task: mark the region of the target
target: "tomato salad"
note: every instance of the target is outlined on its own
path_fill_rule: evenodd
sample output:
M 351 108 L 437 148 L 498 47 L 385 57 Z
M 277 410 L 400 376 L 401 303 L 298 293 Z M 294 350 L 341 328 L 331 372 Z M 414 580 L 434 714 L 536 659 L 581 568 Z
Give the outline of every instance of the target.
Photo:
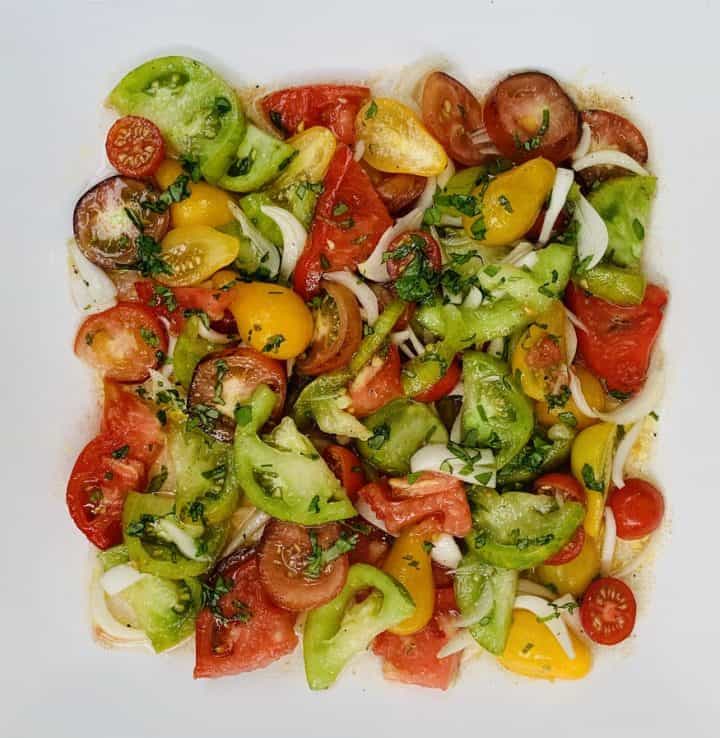
M 647 171 L 648 147 L 638 127 L 615 111 L 583 110 L 555 78 L 533 71 L 506 75 L 482 98 L 441 69 L 418 79 L 417 96 L 384 96 L 366 85 L 324 84 L 287 88 L 247 101 L 205 64 L 181 56 L 153 59 L 126 74 L 107 99 L 119 116 L 107 134 L 106 153 L 116 172 L 88 190 L 76 204 L 69 253 L 73 296 L 84 314 L 73 349 L 103 380 L 102 425 L 78 456 L 66 487 L 69 515 L 97 550 L 92 597 L 95 632 L 108 643 L 146 645 L 159 653 L 195 636 L 195 678 L 220 677 L 265 667 L 301 646 L 310 689 L 329 688 L 356 654 L 369 651 L 382 661 L 385 678 L 445 690 L 455 681 L 463 657 L 486 651 L 510 672 L 545 679 L 577 679 L 590 672 L 594 648 L 616 645 L 633 634 L 637 612 L 631 580 L 664 517 L 664 497 L 643 470 L 662 387 L 657 341 L 669 293 L 646 279 L 643 253 L 657 179 Z

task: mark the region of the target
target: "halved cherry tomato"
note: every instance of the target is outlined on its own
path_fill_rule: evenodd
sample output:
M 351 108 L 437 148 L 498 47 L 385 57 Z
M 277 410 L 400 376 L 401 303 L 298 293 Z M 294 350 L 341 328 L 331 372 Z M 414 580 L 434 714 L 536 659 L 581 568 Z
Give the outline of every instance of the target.
M 357 350 L 362 339 L 362 319 L 356 298 L 348 288 L 338 283 L 324 281 L 319 285 L 325 293 L 318 307 L 313 310 L 314 324 L 313 338 L 306 356 L 298 361 L 297 368 L 300 373 L 312 376 L 332 371 L 346 365 Z
M 642 304 L 635 306 L 619 306 L 590 295 L 570 281 L 565 294 L 567 306 L 574 312 L 588 329 L 577 331 L 579 353 L 594 374 L 604 379 L 609 390 L 625 392 L 634 392 L 640 389 L 645 381 L 652 349 L 663 319 L 663 310 L 668 298 L 666 290 L 648 283 Z
M 461 375 L 461 367 L 456 357 L 449 366 L 445 374 L 434 384 L 430 388 L 419 394 L 413 397 L 414 400 L 427 403 L 434 402 L 444 397 L 456 386 L 460 379 Z
M 272 416 L 277 420 L 282 416 L 284 406 L 287 384 L 284 364 L 260 353 L 250 347 L 235 347 L 213 353 L 201 360 L 195 368 L 188 393 L 189 406 L 203 405 L 211 406 L 217 410 L 218 415 L 208 432 L 220 441 L 229 442 L 233 439 L 235 427 L 234 413 L 236 406 L 248 400 L 256 388 L 261 384 L 266 385 L 279 396 Z
M 360 165 L 367 173 L 372 184 L 391 215 L 395 215 L 401 213 L 409 208 L 411 204 L 419 198 L 423 191 L 427 182 L 426 178 L 410 174 L 390 174 L 382 172 L 374 168 L 367 163 L 361 160 Z
M 428 517 L 437 515 L 442 517 L 442 531 L 455 536 L 464 536 L 470 531 L 472 524 L 471 515 L 464 488 L 461 482 L 447 475 L 435 472 L 422 472 L 419 478 L 411 484 L 405 477 L 386 481 L 372 482 L 361 489 L 358 495 L 369 504 L 373 511 L 383 522 L 390 533 L 398 533 L 405 527 L 418 522 Z
M 626 639 L 631 633 L 634 627 L 636 615 L 636 602 L 631 589 L 621 580 L 610 577 L 603 577 L 592 582 L 583 596 L 580 611 L 580 617 L 583 629 L 594 642 L 604 645 L 614 645 Z
M 88 317 L 79 328 L 75 341 L 74 350 L 77 356 L 95 368 L 101 370 L 106 378 L 124 382 L 142 382 L 148 377 L 149 369 L 157 367 L 163 360 L 168 347 L 167 333 L 164 326 L 152 311 L 136 303 L 120 303 L 111 308 Z
M 623 488 L 612 488 L 607 503 L 612 509 L 615 518 L 618 537 L 624 540 L 635 540 L 647 536 L 658 528 L 663 518 L 665 506 L 663 496 L 655 486 L 644 480 L 637 478 L 626 479 Z
M 566 501 L 579 502 L 584 505 L 586 504 L 586 494 L 584 489 L 576 479 L 570 475 L 559 473 L 549 473 L 535 480 L 533 488 L 536 493 L 561 498 Z M 583 525 L 579 525 L 571 540 L 559 551 L 544 562 L 545 565 L 558 565 L 568 563 L 577 557 L 581 552 L 585 543 L 586 534 Z
M 419 230 L 404 232 L 398 236 L 391 242 L 386 251 L 387 269 L 389 275 L 392 280 L 397 280 L 403 273 L 410 263 L 416 259 L 421 250 L 434 271 L 439 272 L 442 267 L 442 253 L 438 244 L 430 234 Z
M 220 577 L 229 590 L 219 598 L 216 613 L 207 608 L 201 610 L 196 623 L 196 660 L 193 674 L 195 678 L 208 678 L 225 676 L 262 668 L 294 650 L 298 642 L 294 629 L 296 615 L 275 605 L 266 593 L 259 579 L 257 555 L 252 555 L 247 559 L 230 557 L 220 564 L 209 586 L 217 587 Z
M 348 553 L 350 566 L 356 563 L 366 563 L 380 568 L 383 563 L 392 544 L 393 537 L 368 523 L 360 517 L 342 521 L 342 525 L 347 528 L 349 532 L 358 534 L 358 540 L 356 546 Z
M 366 417 L 387 404 L 392 400 L 403 395 L 402 383 L 400 378 L 401 366 L 398 348 L 393 344 L 389 344 L 385 355 L 381 352 L 374 356 L 372 360 L 361 370 L 349 386 L 348 390 L 351 402 L 350 410 L 357 417 Z
M 578 145 L 581 127 L 580 116 L 576 106 L 555 79 L 543 73 L 535 72 L 526 72 L 509 76 L 496 85 L 486 99 L 484 109 L 484 120 L 487 131 L 493 142 L 504 156 L 515 161 L 524 161 L 536 157 L 543 157 L 557 164 L 568 158 Z
M 386 632 L 379 635 L 373 643 L 373 652 L 383 658 L 383 675 L 387 679 L 415 685 L 446 690 L 451 685 L 459 667 L 461 655 L 459 652 L 441 659 L 437 659 L 437 653 L 449 640 L 453 634 L 452 619 L 459 614 L 452 587 L 446 587 L 436 591 L 433 617 L 423 629 L 411 635 L 401 636 Z
M 367 175 L 354 159 L 348 146 L 340 145 L 336 150 L 324 181 L 324 190 L 318 201 L 314 218 L 306 244 L 294 272 L 294 288 L 306 301 L 319 291 L 322 272 L 354 268 L 371 254 L 384 231 L 392 225 L 392 221 L 382 201 L 374 189 Z
M 331 444 L 322 453 L 324 459 L 330 469 L 340 482 L 352 500 L 356 499 L 358 492 L 366 482 L 362 466 L 358 457 L 350 450 L 337 444 Z
M 273 519 L 265 528 L 258 553 L 259 575 L 266 592 L 277 605 L 292 611 L 302 611 L 317 607 L 333 599 L 344 586 L 349 566 L 347 553 L 336 557 L 320 568 L 312 568 L 313 558 L 330 549 L 340 536 L 340 526 L 334 523 L 315 528 L 309 528 Z
M 371 94 L 369 88 L 364 86 L 319 84 L 284 89 L 265 96 L 260 103 L 263 111 L 276 130 L 285 136 L 300 132 L 312 126 L 324 126 L 330 129 L 341 142 L 351 145 L 355 140 L 355 117 L 358 110 Z
M 473 166 L 481 164 L 493 149 L 486 134 L 483 119 L 482 106 L 475 96 L 457 80 L 442 72 L 437 71 L 430 74 L 425 80 L 422 98 L 422 119 L 429 131 L 444 147 L 453 159 L 467 166 Z
M 153 175 L 164 158 L 165 150 L 164 142 L 160 131 L 155 124 L 145 118 L 137 116 L 126 116 L 116 120 L 108 132 L 105 145 L 108 158 L 113 167 L 124 175 L 134 177 L 148 177 Z

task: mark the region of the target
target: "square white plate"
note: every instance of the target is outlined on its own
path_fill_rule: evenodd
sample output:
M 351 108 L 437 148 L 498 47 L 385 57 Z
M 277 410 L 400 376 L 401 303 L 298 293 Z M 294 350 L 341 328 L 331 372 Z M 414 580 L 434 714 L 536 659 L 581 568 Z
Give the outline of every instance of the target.
M 0 703 L 0 734 L 7 736 L 181 737 L 218 735 L 327 737 L 402 734 L 419 738 L 453 730 L 468 735 L 596 736 L 642 734 L 718 735 L 718 566 L 719 546 L 717 323 L 720 265 L 717 236 L 720 159 L 720 99 L 718 95 L 720 5 L 696 0 L 668 3 L 455 0 L 451 2 L 368 0 L 360 3 L 274 2 L 3 2 L 0 29 L 2 268 L 3 347 L 0 464 L 2 479 Z M 664 338 L 670 369 L 655 468 L 670 503 L 670 529 L 657 564 L 654 584 L 641 599 L 637 631 L 628 647 L 600 659 L 591 677 L 581 682 L 552 684 L 511 679 L 485 657 L 468 669 L 446 694 L 385 683 L 372 659 L 349 669 L 330 692 L 312 695 L 306 687 L 297 657 L 264 671 L 214 682 L 193 682 L 191 653 L 149 655 L 104 650 L 92 642 L 86 610 L 87 547 L 66 513 L 63 489 L 76 453 L 93 431 L 96 411 L 86 372 L 70 352 L 77 317 L 70 303 L 65 270 L 65 240 L 71 233 L 72 205 L 101 164 L 104 133 L 100 103 L 121 75 L 141 60 L 167 52 L 193 53 L 237 83 L 263 83 L 285 78 L 357 77 L 389 65 L 404 65 L 429 53 L 447 55 L 470 83 L 524 67 L 540 67 L 573 84 L 597 83 L 622 95 L 648 137 L 660 185 L 651 232 L 651 262 L 672 288 Z

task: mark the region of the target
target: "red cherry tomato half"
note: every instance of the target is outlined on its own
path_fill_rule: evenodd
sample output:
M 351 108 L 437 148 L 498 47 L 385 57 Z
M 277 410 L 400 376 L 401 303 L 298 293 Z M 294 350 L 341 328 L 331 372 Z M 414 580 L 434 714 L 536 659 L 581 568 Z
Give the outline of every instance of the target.
M 389 344 L 385 356 L 377 354 L 358 374 L 348 388 L 353 414 L 360 418 L 366 417 L 398 397 L 403 396 L 401 377 L 401 366 L 398 348 L 393 344 Z
M 74 349 L 77 356 L 95 368 L 101 370 L 106 378 L 124 382 L 142 382 L 148 377 L 149 369 L 157 367 L 163 360 L 168 347 L 168 340 L 165 327 L 152 311 L 136 303 L 120 303 L 105 311 L 92 315 L 85 320 L 78 331 L 75 341 Z
M 395 174 L 385 173 L 373 168 L 366 162 L 361 160 L 360 165 L 368 175 L 371 182 L 390 214 L 395 215 L 407 210 L 421 195 L 427 182 L 427 178 L 409 174 Z
M 626 479 L 623 488 L 612 488 L 607 504 L 611 507 L 615 518 L 618 537 L 624 540 L 634 540 L 645 537 L 657 529 L 663 519 L 665 507 L 663 496 L 655 486 L 644 480 L 636 478 Z
M 580 483 L 571 475 L 559 473 L 549 473 L 535 480 L 533 488 L 536 493 L 555 497 L 559 496 L 566 501 L 574 501 L 586 505 L 586 492 Z M 558 565 L 568 563 L 579 555 L 584 545 L 586 536 L 584 526 L 580 525 L 576 530 L 571 540 L 559 551 L 543 563 L 550 565 Z
M 592 582 L 583 596 L 580 611 L 581 624 L 585 632 L 594 642 L 604 645 L 614 645 L 626 639 L 631 633 L 634 627 L 636 615 L 636 601 L 631 589 L 621 580 L 610 577 L 603 577 Z
M 387 267 L 388 274 L 392 280 L 398 279 L 412 261 L 416 258 L 421 249 L 433 270 L 439 272 L 442 266 L 442 254 L 439 246 L 432 236 L 420 230 L 415 230 L 400 234 L 391 242 L 386 251 Z
M 366 482 L 364 472 L 360 460 L 352 451 L 338 444 L 332 444 L 327 447 L 322 454 L 325 461 L 330 469 L 340 482 L 352 500 L 356 498 L 358 492 Z
M 107 134 L 106 145 L 106 153 L 111 164 L 119 172 L 124 175 L 134 177 L 150 177 L 155 173 L 165 157 L 165 147 L 161 133 L 157 126 L 148 119 L 136 116 L 125 116 L 114 123 Z
M 414 400 L 427 403 L 436 401 L 444 397 L 456 386 L 460 379 L 461 375 L 461 367 L 456 357 L 451 363 L 445 374 L 433 385 L 428 389 L 421 393 L 413 397 Z

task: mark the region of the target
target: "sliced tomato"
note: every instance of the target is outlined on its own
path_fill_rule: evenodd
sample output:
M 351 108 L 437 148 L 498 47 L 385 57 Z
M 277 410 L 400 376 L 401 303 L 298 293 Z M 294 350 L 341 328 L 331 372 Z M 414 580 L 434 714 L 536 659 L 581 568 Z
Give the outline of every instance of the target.
M 640 389 L 645 382 L 652 349 L 663 319 L 663 309 L 667 302 L 668 296 L 665 290 L 655 285 L 648 284 L 642 304 L 635 306 L 618 306 L 591 295 L 570 281 L 565 296 L 567 305 L 585 325 L 587 330 L 578 331 L 578 342 L 579 354 L 593 373 L 604 380 L 609 390 L 632 393 Z
M 383 674 L 387 679 L 415 685 L 446 690 L 451 686 L 459 667 L 461 655 L 459 652 L 441 659 L 437 658 L 438 651 L 446 644 L 454 633 L 451 623 L 452 617 L 459 614 L 451 586 L 436 590 L 435 606 L 432 619 L 423 629 L 409 636 L 399 636 L 386 631 L 378 636 L 373 643 L 373 652 L 383 658 Z
M 455 358 L 451 363 L 443 376 L 438 381 L 425 391 L 413 397 L 416 401 L 429 403 L 434 402 L 446 396 L 456 386 L 460 379 L 461 375 L 461 369 L 459 361 Z
M 638 478 L 626 479 L 623 488 L 613 488 L 610 493 L 607 504 L 612 508 L 616 523 L 618 537 L 624 540 L 634 540 L 642 538 L 655 531 L 663 520 L 665 506 L 663 496 L 655 486 L 648 482 Z
M 358 418 L 366 417 L 396 398 L 403 396 L 403 391 L 400 373 L 401 366 L 398 348 L 393 344 L 388 344 L 385 355 L 380 352 L 361 370 L 349 386 L 348 390 L 351 402 L 350 409 Z
M 448 587 L 453 587 L 454 581 L 453 570 L 452 570 L 433 561 L 432 566 L 433 579 L 436 590 Z
M 341 532 L 340 526 L 334 523 L 314 528 L 309 528 L 273 519 L 265 528 L 259 550 L 258 557 L 260 579 L 267 593 L 276 604 L 290 611 L 303 611 L 317 607 L 333 599 L 340 591 L 345 583 L 349 566 L 347 552 L 335 558 L 324 565 L 312 565 L 314 561 L 337 542 Z
M 370 483 L 360 490 L 359 496 L 368 503 L 377 517 L 383 522 L 390 533 L 398 533 L 404 528 L 431 516 L 438 515 L 442 521 L 442 531 L 454 536 L 465 536 L 470 530 L 472 525 L 471 514 L 464 488 L 461 482 L 448 475 L 434 472 L 422 472 L 419 478 L 411 483 L 405 478 L 391 479 L 389 483 L 382 481 Z
M 149 369 L 157 367 L 163 360 L 169 344 L 165 327 L 152 311 L 136 303 L 120 303 L 111 308 L 88 317 L 79 328 L 75 341 L 74 349 L 77 356 L 103 373 L 105 378 L 125 382 L 142 382 L 149 376 Z
M 533 369 L 546 369 L 554 367 L 563 362 L 563 353 L 558 341 L 552 339 L 557 337 L 545 334 L 539 340 L 535 342 L 527 352 L 526 361 L 529 367 Z
M 114 168 L 123 175 L 135 177 L 149 177 L 154 174 L 165 157 L 165 147 L 161 133 L 157 126 L 148 119 L 137 116 L 126 116 L 119 119 L 111 126 L 106 139 L 106 152 L 109 160 Z
M 349 532 L 358 534 L 358 540 L 356 545 L 348 555 L 350 564 L 364 563 L 381 568 L 392 545 L 393 537 L 359 517 L 341 522 Z
M 554 78 L 546 74 L 537 72 L 526 72 L 509 76 L 495 86 L 486 99 L 484 109 L 484 121 L 488 134 L 503 156 L 518 162 L 537 157 L 543 157 L 557 164 L 568 158 L 577 147 L 581 129 L 580 115 L 574 103 Z
M 422 253 L 434 272 L 440 272 L 442 265 L 442 253 L 436 240 L 428 233 L 418 230 L 402 233 L 391 242 L 386 251 L 387 269 L 389 275 L 392 280 L 397 280 L 405 271 L 410 264 Z
M 278 132 L 284 135 L 292 135 L 313 126 L 323 126 L 329 128 L 342 143 L 351 144 L 355 141 L 355 118 L 359 109 L 370 96 L 370 89 L 364 86 L 319 84 L 284 89 L 270 94 L 261 100 L 261 107 L 270 122 Z
M 560 498 L 565 501 L 572 501 L 587 505 L 586 492 L 582 485 L 571 475 L 560 473 L 549 473 L 538 478 L 534 483 L 533 488 L 535 493 Z M 586 536 L 584 526 L 580 524 L 569 542 L 559 551 L 544 562 L 548 565 L 558 565 L 568 563 L 577 557 L 581 552 L 585 543 Z
M 430 132 L 443 146 L 453 159 L 467 166 L 480 165 L 494 149 L 484 128 L 482 106 L 475 96 L 457 80 L 442 72 L 437 71 L 430 74 L 425 81 L 422 98 L 422 116 L 423 122 Z
M 325 448 L 322 454 L 325 461 L 330 469 L 340 482 L 352 500 L 356 499 L 358 491 L 365 485 L 365 475 L 359 458 L 346 447 L 336 444 L 331 444 Z
M 427 183 L 427 178 L 409 174 L 394 174 L 382 172 L 374 168 L 362 159 L 360 165 L 367 174 L 372 184 L 391 215 L 396 215 L 405 211 L 420 197 Z
M 603 577 L 592 582 L 583 596 L 580 611 L 580 618 L 584 632 L 595 642 L 604 645 L 614 645 L 626 639 L 631 633 L 634 627 L 636 615 L 636 602 L 631 589 L 621 580 L 610 577 Z
M 264 667 L 296 649 L 298 641 L 294 628 L 296 615 L 275 605 L 265 591 L 259 577 L 259 568 L 256 554 L 236 562 L 233 558 L 219 566 L 214 580 L 209 586 L 216 586 L 218 577 L 222 577 L 230 590 L 221 596 L 215 613 L 208 608 L 201 610 L 196 622 L 196 659 L 194 671 L 194 678 L 212 678 L 232 675 Z
M 337 147 L 324 181 L 324 190 L 318 200 L 315 215 L 306 244 L 294 272 L 294 288 L 306 301 L 319 291 L 323 271 L 352 270 L 372 253 L 383 232 L 392 225 L 392 219 L 365 172 L 354 159 L 351 150 L 342 144 Z
M 343 285 L 323 280 L 319 286 L 325 292 L 318 307 L 313 310 L 314 329 L 312 342 L 306 355 L 297 362 L 297 368 L 300 373 L 313 376 L 335 370 L 345 366 L 357 350 L 362 339 L 362 319 L 357 301 L 352 292 Z

